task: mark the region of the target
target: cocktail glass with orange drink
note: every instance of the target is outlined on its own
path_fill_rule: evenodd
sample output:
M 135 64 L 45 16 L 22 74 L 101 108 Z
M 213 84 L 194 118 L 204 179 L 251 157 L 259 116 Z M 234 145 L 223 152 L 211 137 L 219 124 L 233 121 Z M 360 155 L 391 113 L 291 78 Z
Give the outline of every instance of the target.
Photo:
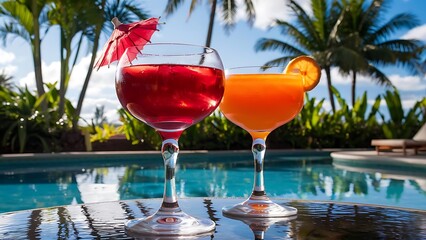
M 270 133 L 275 129 L 294 119 L 303 107 L 305 92 L 313 89 L 319 82 L 321 71 L 315 60 L 305 55 L 292 60 L 283 72 L 281 67 L 244 67 L 234 68 L 226 70 L 225 91 L 224 96 L 220 105 L 220 109 L 227 119 L 249 132 L 253 140 L 252 147 L 255 167 L 254 184 L 251 196 L 245 201 L 236 205 L 223 208 L 224 214 L 237 216 L 260 217 L 285 217 L 297 214 L 297 208 L 279 205 L 270 200 L 265 191 L 263 172 L 264 157 L 266 149 L 265 141 Z

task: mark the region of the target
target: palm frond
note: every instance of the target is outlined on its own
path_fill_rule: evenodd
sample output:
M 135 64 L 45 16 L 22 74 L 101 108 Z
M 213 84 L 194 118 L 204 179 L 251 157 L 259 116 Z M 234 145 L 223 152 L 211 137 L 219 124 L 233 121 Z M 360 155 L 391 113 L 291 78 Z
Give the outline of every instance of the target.
M 415 27 L 419 25 L 419 21 L 416 16 L 410 13 L 402 13 L 395 16 L 367 37 L 366 40 L 367 43 L 378 43 L 384 39 L 385 39 L 395 33 L 395 32 L 405 28 L 405 29 L 409 29 Z
M 359 23 L 358 27 L 358 31 L 361 32 L 369 31 L 373 25 L 374 26 L 379 22 L 381 14 L 385 11 L 389 3 L 385 0 L 373 0 L 367 9 L 363 10 L 362 14 L 358 15 L 361 16 L 361 20 Z M 361 4 L 366 3 L 368 2 L 360 1 Z M 364 9 L 363 5 L 361 8 Z
M 171 14 L 175 12 L 177 8 L 185 2 L 184 0 L 168 0 L 166 6 L 166 7 L 164 11 L 166 17 Z
M 299 55 L 294 55 L 290 56 L 286 56 L 274 59 L 265 63 L 264 65 L 267 66 L 286 66 L 288 62 L 298 56 Z
M 426 60 L 422 60 L 424 61 L 416 61 L 412 64 L 416 67 L 416 71 L 417 71 L 424 76 L 423 79 L 425 79 L 426 77 Z
M 306 52 L 291 45 L 291 44 L 275 39 L 260 38 L 256 43 L 254 47 L 256 51 L 278 51 L 284 53 L 289 53 L 289 54 L 297 56 L 302 55 L 308 55 Z
M 50 25 L 48 17 L 48 13 L 51 8 L 50 4 L 45 4 L 41 10 L 40 13 L 38 20 L 39 18 L 39 24 L 41 29 L 49 29 Z
M 373 81 L 380 85 L 388 87 L 394 87 L 394 86 L 390 80 L 387 76 L 387 75 L 377 68 L 374 65 L 370 64 L 365 73 L 369 76 L 371 76 Z
M 292 9 L 296 16 L 296 21 L 301 25 L 299 28 L 304 31 L 306 31 L 306 33 L 301 35 L 309 36 L 312 38 L 311 41 L 318 43 L 322 41 L 322 40 L 318 35 L 312 20 L 302 7 L 293 0 L 291 0 L 289 5 L 291 9 Z
M 188 17 L 192 14 L 195 9 L 197 5 L 198 4 L 202 1 L 199 0 L 191 0 L 190 8 L 189 9 L 188 13 Z
M 411 59 L 406 62 L 397 62 L 397 64 L 401 65 L 406 68 L 407 68 L 408 71 L 413 74 L 416 75 L 420 76 L 422 79 L 426 79 L 426 63 L 416 59 Z
M 19 1 L 10 1 L 10 0 L 2 3 L 2 5 L 6 13 L 5 15 L 13 19 L 29 32 L 33 32 L 34 27 L 33 22 L 33 16 L 30 10 L 26 5 Z
M 28 42 L 32 41 L 31 40 L 30 34 L 24 29 L 18 25 L 12 22 L 13 23 L 4 23 L 4 25 L 0 26 L 0 38 L 3 42 L 3 44 L 6 44 L 7 37 L 11 37 L 11 40 L 17 37 L 21 37 L 23 39 Z
M 395 55 L 394 52 L 387 48 L 382 47 L 375 45 L 365 45 L 363 50 L 363 54 L 366 59 L 368 59 L 371 63 L 383 65 L 394 64 L 397 60 Z
M 411 73 L 416 74 L 423 75 L 425 71 L 421 67 L 420 60 L 424 50 L 424 45 L 420 41 L 414 40 L 402 40 L 399 39 L 387 41 L 379 45 L 375 45 L 375 48 L 368 49 L 368 51 L 365 51 L 366 57 L 373 63 L 383 65 L 383 66 L 392 64 L 398 67 L 403 67 L 408 69 Z
M 305 34 L 307 33 L 302 32 L 302 29 L 290 23 L 285 21 L 277 20 L 276 23 L 278 28 L 280 28 L 280 32 L 285 36 L 294 40 L 300 45 L 304 48 L 309 49 L 316 49 L 317 47 L 318 42 L 315 42 L 310 35 Z
M 396 61 L 394 65 L 398 67 L 403 67 L 407 69 L 411 74 L 420 75 L 423 79 L 426 72 L 425 70 L 425 66 L 421 64 L 421 59 L 412 57 L 412 54 L 404 52 L 394 52 L 394 53 L 396 57 Z
M 223 0 L 222 3 L 222 20 L 223 20 L 225 24 L 224 26 L 226 31 L 229 31 L 235 24 L 235 17 L 237 10 L 237 6 L 235 0 Z
M 341 46 L 337 48 L 332 52 L 331 60 L 334 66 L 338 66 L 340 72 L 346 75 L 350 73 L 351 71 L 356 70 L 360 70 L 368 68 L 368 61 L 354 49 L 343 46 Z
M 325 39 L 327 38 L 326 34 L 327 30 L 326 31 L 327 19 L 327 13 L 326 4 L 325 0 L 312 0 L 311 2 L 311 6 L 315 20 L 314 22 L 313 20 L 313 24 L 318 34 L 320 39 Z
M 245 6 L 246 6 L 246 10 L 245 12 L 247 15 L 248 19 L 248 23 L 251 25 L 252 25 L 255 19 L 256 15 L 255 6 L 254 8 L 253 1 L 251 0 L 244 0 Z
M 331 24 L 330 32 L 328 35 L 327 42 L 326 46 L 331 46 L 336 44 L 341 41 L 338 34 L 344 22 L 343 23 L 345 16 L 345 11 L 340 11 L 340 14 L 338 10 L 339 8 L 340 10 L 339 4 L 335 0 L 332 4 L 330 11 L 330 15 L 328 19 L 337 19 L 334 21 L 329 22 L 329 24 Z
M 377 44 L 376 46 L 383 48 L 389 49 L 391 51 L 397 51 L 411 53 L 420 55 L 424 49 L 424 45 L 421 41 L 417 40 L 403 39 L 393 39 L 395 40 L 390 40 Z
M 114 25 L 109 22 L 116 16 L 120 21 L 124 23 L 128 23 L 138 21 L 142 19 L 146 19 L 150 16 L 147 12 L 140 8 L 138 4 L 131 0 L 124 0 L 120 1 L 107 1 L 105 6 L 104 13 L 104 25 L 102 28 L 103 32 L 109 36 L 114 29 Z
M 13 77 L 6 74 L 4 70 L 1 72 L 0 73 L 0 86 L 4 87 L 8 89 L 12 89 L 13 85 L 12 81 L 13 79 Z

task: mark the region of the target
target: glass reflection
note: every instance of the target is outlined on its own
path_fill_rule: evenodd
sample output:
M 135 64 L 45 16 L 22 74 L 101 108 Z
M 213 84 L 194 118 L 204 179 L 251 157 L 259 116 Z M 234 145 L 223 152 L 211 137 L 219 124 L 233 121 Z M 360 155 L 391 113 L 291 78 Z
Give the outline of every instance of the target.
M 230 215 L 224 214 L 224 216 L 231 219 L 238 220 L 244 223 L 250 228 L 253 233 L 253 234 L 255 240 L 259 240 L 268 239 L 265 236 L 266 232 L 271 226 L 276 224 L 281 226 L 280 231 L 285 228 L 284 232 L 287 233 L 286 235 L 290 234 L 290 229 L 289 222 L 296 219 L 297 215 L 292 216 L 283 218 L 256 218 L 238 217 Z

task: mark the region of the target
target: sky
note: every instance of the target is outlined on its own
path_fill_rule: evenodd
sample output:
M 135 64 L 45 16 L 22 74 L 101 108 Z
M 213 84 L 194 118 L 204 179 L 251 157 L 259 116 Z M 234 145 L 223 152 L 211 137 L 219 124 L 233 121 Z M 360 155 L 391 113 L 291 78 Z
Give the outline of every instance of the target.
M 270 38 L 283 39 L 287 37 L 272 25 L 276 18 L 292 22 L 292 17 L 286 5 L 287 0 L 254 0 L 257 17 L 252 27 L 245 20 L 245 15 L 242 8 L 238 13 L 238 22 L 233 30 L 228 33 L 224 30 L 220 17 L 216 17 L 211 46 L 218 51 L 225 68 L 253 65 L 262 65 L 266 62 L 280 56 L 280 52 L 256 52 L 253 47 L 260 38 Z M 138 0 L 139 5 L 153 17 L 161 17 L 160 31 L 156 32 L 150 41 L 155 42 L 174 42 L 204 45 L 207 33 L 209 10 L 208 1 L 200 1 L 204 4 L 198 6 L 192 14 L 188 16 L 189 5 L 190 1 L 186 1 L 173 15 L 165 16 L 164 11 L 167 0 Z M 90 122 L 94 115 L 96 106 L 104 106 L 109 122 L 117 122 L 117 110 L 120 105 L 115 93 L 114 84 L 115 65 L 111 65 L 110 68 L 104 67 L 93 73 L 83 107 L 82 117 Z M 32 59 L 30 46 L 20 38 L 9 38 L 5 45 L 0 45 L 0 70 L 13 77 L 13 82 L 19 86 L 27 86 L 35 91 L 35 84 Z M 387 67 L 382 69 L 399 91 L 405 108 L 409 109 L 418 101 L 426 96 L 426 76 L 413 76 L 403 68 Z M 403 12 L 407 12 L 417 15 L 421 25 L 409 31 L 405 30 L 396 33 L 392 38 L 413 38 L 426 42 L 426 16 L 423 11 L 426 7 L 426 0 L 393 0 L 388 12 L 388 16 L 383 19 L 383 23 L 391 17 Z M 59 80 L 59 45 L 57 29 L 53 27 L 43 39 L 42 48 L 43 74 L 45 82 L 53 82 Z M 71 77 L 67 98 L 71 100 L 75 107 L 90 60 L 90 51 L 88 50 L 86 55 L 80 58 Z M 369 77 L 359 76 L 357 86 L 357 97 L 367 91 L 368 100 L 371 104 L 378 95 L 382 94 L 389 89 L 375 84 Z M 350 105 L 350 78 L 340 75 L 337 69 L 332 69 L 332 81 L 334 85 L 347 100 Z M 318 99 L 326 99 L 324 106 L 326 110 L 330 110 L 326 85 L 325 73 L 323 71 L 319 85 L 309 93 L 309 97 L 314 97 Z M 308 0 L 297 1 L 308 10 Z M 104 44 L 109 36 L 103 36 L 100 45 Z

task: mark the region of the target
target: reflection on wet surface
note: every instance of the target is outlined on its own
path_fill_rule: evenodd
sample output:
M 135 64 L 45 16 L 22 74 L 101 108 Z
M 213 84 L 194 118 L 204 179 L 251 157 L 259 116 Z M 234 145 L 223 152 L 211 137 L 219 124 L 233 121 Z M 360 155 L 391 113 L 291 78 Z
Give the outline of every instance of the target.
M 217 227 L 213 235 L 196 238 L 197 239 L 333 239 L 423 239 L 426 235 L 426 211 L 415 211 L 403 209 L 396 209 L 373 206 L 343 204 L 322 202 L 311 202 L 299 201 L 287 202 L 281 199 L 276 199 L 277 203 L 298 208 L 299 212 L 295 218 L 273 220 L 261 219 L 257 220 L 239 219 L 234 219 L 223 216 L 221 210 L 223 206 L 239 202 L 243 199 L 216 199 L 188 198 L 180 200 L 180 204 L 184 211 L 194 216 L 202 218 L 209 218 L 216 222 Z M 145 217 L 154 213 L 161 203 L 159 199 L 136 200 L 111 202 L 48 208 L 0 214 L 0 239 L 133 239 L 124 232 L 124 223 L 130 219 Z

